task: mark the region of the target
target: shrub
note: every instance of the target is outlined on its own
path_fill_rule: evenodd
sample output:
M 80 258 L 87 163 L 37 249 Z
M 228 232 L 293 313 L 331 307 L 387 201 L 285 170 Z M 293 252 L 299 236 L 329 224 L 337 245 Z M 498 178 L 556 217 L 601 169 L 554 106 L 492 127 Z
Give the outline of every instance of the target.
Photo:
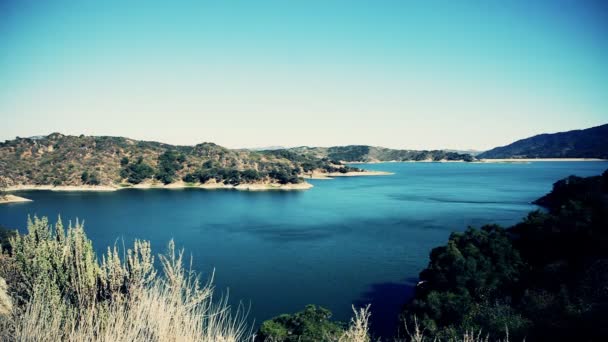
M 151 178 L 154 174 L 154 170 L 151 166 L 144 162 L 142 157 L 139 157 L 137 161 L 134 163 L 127 164 L 121 171 L 121 177 L 126 178 L 129 183 L 134 184 L 138 184 L 146 179 Z
M 165 184 L 168 184 L 173 182 L 177 171 L 182 169 L 182 163 L 186 161 L 186 157 L 182 154 L 175 151 L 166 151 L 158 157 L 158 169 L 156 173 L 156 178 Z
M 14 298 L 23 298 L 19 308 L 13 309 L 8 320 L 1 321 L 0 338 L 4 341 L 243 341 L 248 339 L 240 309 L 232 316 L 225 300 L 213 301 L 212 277 L 206 284 L 200 285 L 197 274 L 183 268 L 183 251 L 176 251 L 174 243 L 170 241 L 167 253 L 159 257 L 163 272 L 163 276 L 157 276 L 149 242 L 135 240 L 133 248 L 128 250 L 123 260 L 117 247 L 109 248 L 99 264 L 81 223 L 64 229 L 60 219 L 54 227 L 49 224 L 47 218 L 28 220 L 28 234 L 12 237 L 13 254 L 0 256 L 0 275 L 9 281 L 6 292 L 0 284 L 0 315 L 7 304 L 1 294 L 7 292 Z M 9 271 L 13 266 L 22 278 L 14 277 Z

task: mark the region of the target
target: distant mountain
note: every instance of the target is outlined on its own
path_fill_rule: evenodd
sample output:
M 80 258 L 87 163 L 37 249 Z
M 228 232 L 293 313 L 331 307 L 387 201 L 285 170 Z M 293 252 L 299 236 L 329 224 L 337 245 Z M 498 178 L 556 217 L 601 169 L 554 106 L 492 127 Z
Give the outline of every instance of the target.
M 476 158 L 485 159 L 510 158 L 595 158 L 608 159 L 608 124 L 581 130 L 576 130 L 551 134 L 541 134 L 525 139 L 519 140 L 509 145 L 498 147 L 482 153 Z
M 304 155 L 319 158 L 327 158 L 332 161 L 355 162 L 372 162 L 395 161 L 472 161 L 475 159 L 469 154 L 465 154 L 440 150 L 434 150 L 430 151 L 424 150 L 400 150 L 381 147 L 362 145 L 350 145 L 348 146 L 320 147 L 299 147 L 287 149 L 290 151 Z
M 287 148 L 283 146 L 266 146 L 264 147 L 247 148 L 243 148 L 246 150 L 257 151 L 278 150 L 282 150 Z
M 483 150 L 465 149 L 467 150 L 449 149 L 443 149 L 443 151 L 450 152 L 455 152 L 461 154 L 469 154 L 472 156 L 476 156 L 484 152 Z
M 193 146 L 177 146 L 156 142 L 140 141 L 122 137 L 96 136 L 72 136 L 54 133 L 47 136 L 31 138 L 17 138 L 0 144 L 0 183 L 5 186 L 32 185 L 74 186 L 86 185 L 125 186 L 148 182 L 168 184 L 183 181 L 189 183 L 205 183 L 212 182 L 234 185 L 252 183 L 276 183 L 285 184 L 302 182 L 299 176 L 304 172 L 346 172 L 358 169 L 327 160 L 283 150 L 275 151 L 261 151 L 233 150 L 211 143 L 203 143 Z

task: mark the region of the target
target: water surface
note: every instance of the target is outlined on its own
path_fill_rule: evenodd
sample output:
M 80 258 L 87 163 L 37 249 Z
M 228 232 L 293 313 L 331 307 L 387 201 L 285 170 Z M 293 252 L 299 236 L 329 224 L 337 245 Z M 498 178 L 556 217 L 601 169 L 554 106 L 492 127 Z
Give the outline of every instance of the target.
M 306 191 L 284 192 L 250 192 L 190 189 L 174 190 L 123 190 L 111 193 L 26 191 L 18 193 L 34 202 L 0 205 L 0 225 L 24 229 L 27 215 L 49 216 L 52 220 L 60 214 L 65 222 L 78 218 L 85 221 L 86 230 L 99 254 L 108 245 L 124 241 L 128 246 L 134 238 L 149 239 L 157 252 L 161 252 L 171 238 L 194 258 L 194 267 L 207 277 L 215 268 L 216 288 L 224 293 L 228 288 L 231 299 L 251 305 L 250 318 L 258 323 L 281 313 L 298 311 L 311 302 L 332 309 L 336 318 L 348 321 L 352 304 L 372 303 L 373 327 L 377 334 L 386 335 L 391 330 L 400 307 L 410 294 L 419 272 L 427 263 L 430 249 L 445 242 L 451 232 L 486 223 L 496 223 L 507 226 L 516 222 L 535 207 L 530 202 L 548 192 L 555 181 L 571 174 L 586 176 L 599 174 L 608 167 L 608 162 L 536 162 L 527 164 L 412 163 L 368 164 L 364 168 L 394 172 L 392 176 L 338 178 L 333 180 L 313 180 L 314 189 Z

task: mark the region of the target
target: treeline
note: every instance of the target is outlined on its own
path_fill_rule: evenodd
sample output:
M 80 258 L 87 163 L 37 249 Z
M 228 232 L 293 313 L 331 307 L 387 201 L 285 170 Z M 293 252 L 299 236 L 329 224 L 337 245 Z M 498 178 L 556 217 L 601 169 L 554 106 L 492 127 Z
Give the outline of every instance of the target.
M 318 170 L 330 173 L 338 172 L 343 173 L 361 171 L 361 169 L 345 165 L 338 159 L 331 159 L 327 157 L 314 157 L 309 154 L 298 153 L 287 149 L 283 149 L 279 150 L 274 150 L 262 151 L 263 154 L 286 159 L 298 163 L 302 171 L 306 173 Z
M 420 281 L 413 300 L 405 306 L 401 319 L 411 327 L 417 321 L 430 336 L 443 340 L 453 339 L 468 331 L 480 331 L 494 339 L 509 337 L 516 341 L 595 341 L 608 340 L 608 271 L 608 170 L 601 176 L 583 178 L 571 176 L 554 184 L 553 191 L 535 202 L 548 210 L 531 212 L 521 223 L 507 229 L 492 225 L 452 234 L 446 246 L 436 248 L 431 252 L 429 265 L 420 275 Z
M 371 162 L 394 161 L 461 161 L 470 162 L 476 159 L 469 154 L 460 153 L 441 150 L 402 150 L 364 145 L 347 145 L 349 146 L 319 147 L 298 147 L 286 150 L 290 152 L 336 161 L 355 162 Z

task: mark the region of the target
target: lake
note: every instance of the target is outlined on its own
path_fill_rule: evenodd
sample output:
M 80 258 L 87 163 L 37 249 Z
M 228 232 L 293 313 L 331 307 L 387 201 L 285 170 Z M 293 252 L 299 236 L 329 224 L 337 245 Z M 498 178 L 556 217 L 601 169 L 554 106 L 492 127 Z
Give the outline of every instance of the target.
M 34 202 L 0 205 L 0 225 L 25 230 L 27 215 L 48 216 L 53 222 L 59 214 L 64 221 L 80 219 L 99 254 L 114 243 L 131 245 L 134 238 L 150 240 L 156 252 L 162 252 L 171 238 L 193 256 L 194 268 L 207 277 L 215 268 L 215 283 L 218 291 L 229 294 L 233 304 L 241 301 L 250 307 L 249 319 L 258 323 L 279 314 L 301 310 L 308 303 L 318 304 L 333 310 L 335 318 L 347 321 L 351 315 L 351 304 L 372 304 L 372 327 L 377 335 L 388 335 L 393 330 L 400 307 L 411 294 L 419 272 L 426 266 L 431 248 L 445 243 L 451 232 L 494 222 L 508 227 L 536 208 L 530 202 L 550 191 L 554 182 L 568 175 L 590 176 L 599 174 L 608 168 L 608 162 L 536 162 L 525 164 L 437 163 L 389 163 L 358 165 L 367 169 L 395 172 L 389 176 L 339 178 L 331 180 L 310 180 L 315 187 L 307 191 L 279 192 L 250 192 L 190 189 L 174 190 L 123 190 L 109 193 L 25 191 L 18 193 Z

